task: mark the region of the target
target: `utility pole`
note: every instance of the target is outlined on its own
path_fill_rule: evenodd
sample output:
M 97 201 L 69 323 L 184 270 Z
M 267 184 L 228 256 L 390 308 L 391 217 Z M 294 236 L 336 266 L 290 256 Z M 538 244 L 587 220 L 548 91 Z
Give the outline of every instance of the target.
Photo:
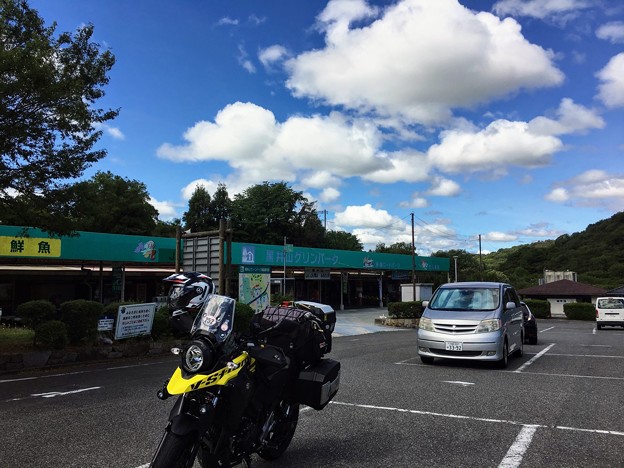
M 481 238 L 481 234 L 479 234 L 479 252 L 480 270 L 480 279 L 482 282 L 483 278 L 483 268 L 482 253 Z
M 415 272 L 415 246 L 414 223 L 414 213 L 411 213 L 411 218 L 412 240 L 411 251 L 412 255 L 412 291 L 413 295 L 412 297 L 412 301 L 416 301 L 416 296 L 415 291 L 416 293 Z
M 283 255 L 283 273 L 282 292 L 282 296 L 286 296 L 286 244 L 287 238 L 288 237 L 284 236 Z
M 458 282 L 457 275 L 458 275 L 457 271 L 457 264 L 458 256 L 453 256 L 454 262 L 454 263 L 455 281 L 453 282 Z
M 320 213 L 322 213 L 324 217 L 324 224 L 323 222 L 325 232 L 327 231 L 327 227 L 326 226 L 327 222 L 327 218 L 328 210 L 324 209 L 326 210 L 321 210 Z

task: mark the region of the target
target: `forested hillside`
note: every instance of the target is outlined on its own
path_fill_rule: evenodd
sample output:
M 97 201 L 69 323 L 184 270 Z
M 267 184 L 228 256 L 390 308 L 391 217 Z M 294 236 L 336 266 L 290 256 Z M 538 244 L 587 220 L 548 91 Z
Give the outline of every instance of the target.
M 578 273 L 578 281 L 607 289 L 611 289 L 624 284 L 624 213 L 620 212 L 608 219 L 589 225 L 584 231 L 570 235 L 563 235 L 553 241 L 544 241 L 497 251 L 484 256 L 485 269 L 501 271 L 508 276 L 510 282 L 519 288 L 537 285 L 538 279 L 542 277 L 544 269 L 559 271 L 571 270 Z

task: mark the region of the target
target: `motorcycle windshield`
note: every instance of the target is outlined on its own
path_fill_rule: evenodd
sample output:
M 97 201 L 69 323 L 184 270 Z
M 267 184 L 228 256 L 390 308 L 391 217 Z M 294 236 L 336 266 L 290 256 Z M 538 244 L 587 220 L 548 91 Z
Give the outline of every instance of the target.
M 202 308 L 195 319 L 191 332 L 192 335 L 199 331 L 205 332 L 213 335 L 216 339 L 218 343 L 224 342 L 232 332 L 233 326 L 235 306 L 236 301 L 229 297 L 217 295 L 212 295 Z

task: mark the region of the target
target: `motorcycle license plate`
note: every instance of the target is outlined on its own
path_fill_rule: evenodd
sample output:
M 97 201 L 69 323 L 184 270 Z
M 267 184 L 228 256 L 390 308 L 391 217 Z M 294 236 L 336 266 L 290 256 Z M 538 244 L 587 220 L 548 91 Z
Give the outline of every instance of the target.
M 449 351 L 462 351 L 463 349 L 463 343 L 459 342 L 445 342 L 445 349 Z

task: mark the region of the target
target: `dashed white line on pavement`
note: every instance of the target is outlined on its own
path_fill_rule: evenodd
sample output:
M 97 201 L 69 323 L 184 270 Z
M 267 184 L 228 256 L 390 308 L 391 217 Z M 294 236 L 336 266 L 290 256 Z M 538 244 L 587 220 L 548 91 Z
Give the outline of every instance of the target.
M 513 371 L 516 373 L 520 373 L 525 369 L 531 365 L 538 359 L 545 354 L 554 346 L 555 346 L 555 342 L 541 351 L 536 355 L 517 369 L 517 370 Z
M 523 427 L 505 456 L 499 465 L 499 468 L 514 468 L 520 466 L 524 455 L 527 450 L 538 427 L 534 425 L 525 425 Z

